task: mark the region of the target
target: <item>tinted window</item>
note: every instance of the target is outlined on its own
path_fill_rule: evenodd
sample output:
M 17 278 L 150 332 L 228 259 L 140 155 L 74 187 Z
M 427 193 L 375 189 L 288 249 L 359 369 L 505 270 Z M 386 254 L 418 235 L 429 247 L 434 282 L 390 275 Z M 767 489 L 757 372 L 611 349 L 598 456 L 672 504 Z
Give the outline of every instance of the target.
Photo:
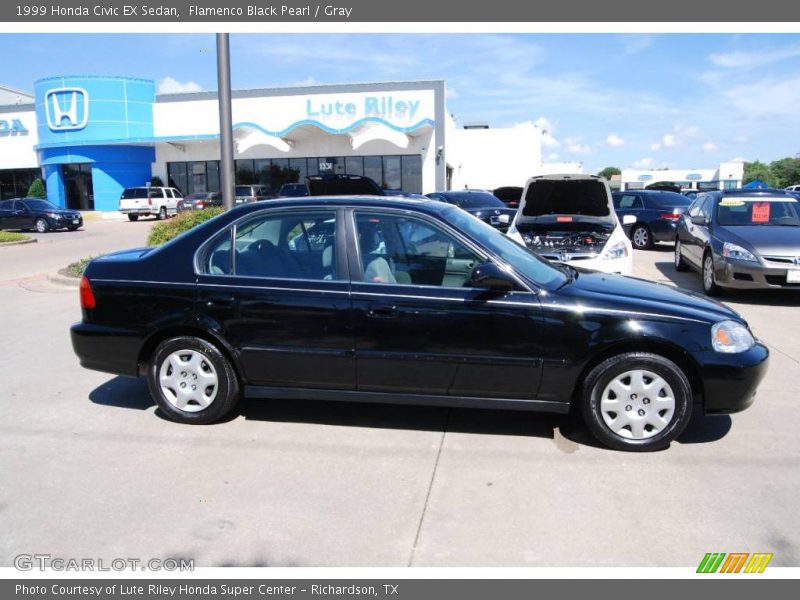
M 124 190 L 122 194 L 121 199 L 142 199 L 148 197 L 148 188 L 129 188 Z
M 366 212 L 356 212 L 356 220 L 364 282 L 372 283 L 463 287 L 473 269 L 482 259 L 448 233 L 426 221 L 413 217 Z
M 629 195 L 625 194 L 619 198 L 618 209 L 639 209 L 643 208 L 642 201 L 638 196 L 634 195 Z
M 163 198 L 165 197 L 164 190 L 160 188 L 150 188 L 149 193 L 150 191 L 149 196 L 152 198 Z
M 679 193 L 663 192 L 664 193 L 651 194 L 647 196 L 647 201 L 660 208 L 665 208 L 686 207 L 691 203 L 691 199 Z
M 241 276 L 295 279 L 330 280 L 337 278 L 335 259 L 336 223 L 335 212 L 330 211 L 295 212 L 256 218 L 236 227 L 234 273 Z
M 250 186 L 235 186 L 235 195 L 239 197 L 246 197 L 252 195 L 252 190 Z
M 688 215 L 691 217 L 699 215 L 703 203 L 707 196 L 703 195 L 699 195 L 690 206 L 688 210 Z
M 32 211 L 51 211 L 60 210 L 59 208 L 52 204 L 46 201 L 42 200 L 26 200 L 17 203 L 25 206 Z

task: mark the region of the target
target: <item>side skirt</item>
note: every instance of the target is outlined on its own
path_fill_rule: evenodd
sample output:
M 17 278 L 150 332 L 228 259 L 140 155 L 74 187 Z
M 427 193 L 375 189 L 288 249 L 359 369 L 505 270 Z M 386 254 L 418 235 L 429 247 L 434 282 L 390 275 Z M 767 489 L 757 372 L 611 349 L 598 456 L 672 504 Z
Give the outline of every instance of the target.
M 496 409 L 553 412 L 563 414 L 569 413 L 569 403 L 562 402 L 527 399 L 517 399 L 453 396 L 404 394 L 347 390 L 335 390 L 304 388 L 288 388 L 257 386 L 245 386 L 244 393 L 245 397 L 264 399 L 313 400 L 356 402 L 467 408 Z

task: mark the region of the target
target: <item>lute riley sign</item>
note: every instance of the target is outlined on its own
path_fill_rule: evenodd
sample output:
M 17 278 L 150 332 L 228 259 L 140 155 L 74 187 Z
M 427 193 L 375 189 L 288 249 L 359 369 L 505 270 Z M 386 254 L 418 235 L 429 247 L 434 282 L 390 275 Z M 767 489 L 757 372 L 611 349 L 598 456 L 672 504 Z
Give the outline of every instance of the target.
M 412 122 L 419 112 L 421 101 L 417 99 L 400 99 L 390 96 L 366 96 L 358 101 L 348 101 L 313 98 L 306 99 L 306 116 L 310 119 L 322 119 L 335 116 L 349 116 L 355 118 L 365 118 L 374 117 L 384 119 L 407 119 Z

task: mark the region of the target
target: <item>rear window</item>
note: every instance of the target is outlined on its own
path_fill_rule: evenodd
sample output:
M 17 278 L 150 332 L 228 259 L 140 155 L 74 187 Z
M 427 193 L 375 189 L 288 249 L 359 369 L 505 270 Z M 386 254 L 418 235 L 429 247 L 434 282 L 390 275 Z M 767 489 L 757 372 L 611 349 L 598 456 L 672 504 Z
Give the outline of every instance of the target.
M 547 215 L 578 215 L 598 217 L 610 216 L 609 203 L 605 187 L 600 181 L 590 180 L 539 180 L 533 182 L 528 188 L 525 200 L 523 215 L 533 217 Z
M 364 177 L 344 177 L 342 178 L 323 178 L 319 179 L 309 178 L 308 180 L 309 196 L 321 196 L 360 195 L 384 195 L 382 189 L 371 179 Z
M 462 208 L 467 209 L 486 207 L 499 207 L 506 208 L 505 204 L 493 195 L 488 193 L 473 192 L 465 193 L 457 193 L 450 193 L 445 196 L 448 201 Z
M 661 208 L 683 207 L 687 207 L 691 204 L 692 199 L 680 193 L 665 192 L 661 193 L 650 195 L 648 199 L 652 201 L 656 205 Z
M 129 188 L 124 190 L 122 194 L 121 199 L 140 199 L 148 197 L 148 188 Z
M 240 197 L 244 197 L 253 195 L 252 192 L 252 188 L 249 186 L 235 186 L 235 192 L 236 196 Z

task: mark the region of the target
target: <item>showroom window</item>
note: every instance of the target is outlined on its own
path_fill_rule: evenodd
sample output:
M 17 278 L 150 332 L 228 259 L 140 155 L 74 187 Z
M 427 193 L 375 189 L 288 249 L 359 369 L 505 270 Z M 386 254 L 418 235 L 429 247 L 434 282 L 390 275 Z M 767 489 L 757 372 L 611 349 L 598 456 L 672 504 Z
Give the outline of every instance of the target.
M 8 169 L 0 170 L 0 199 L 20 197 L 26 196 L 29 188 L 35 179 L 42 177 L 41 169 L 37 168 L 31 169 Z

